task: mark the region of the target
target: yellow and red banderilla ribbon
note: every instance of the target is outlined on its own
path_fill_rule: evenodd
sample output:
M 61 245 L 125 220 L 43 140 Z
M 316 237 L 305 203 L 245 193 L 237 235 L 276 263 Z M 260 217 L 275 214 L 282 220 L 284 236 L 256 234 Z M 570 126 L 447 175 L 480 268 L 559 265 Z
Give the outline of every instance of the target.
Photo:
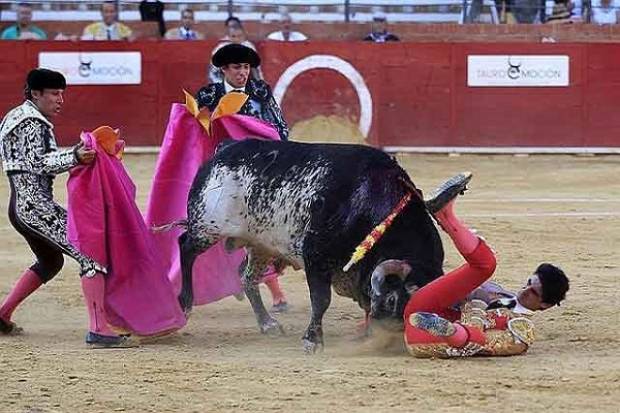
M 347 264 L 343 267 L 343 271 L 348 271 L 353 265 L 361 260 L 379 240 L 390 226 L 398 214 L 402 211 L 412 198 L 412 192 L 407 192 L 392 211 L 381 223 L 374 227 L 372 231 L 365 238 L 355 249 L 355 250 Z

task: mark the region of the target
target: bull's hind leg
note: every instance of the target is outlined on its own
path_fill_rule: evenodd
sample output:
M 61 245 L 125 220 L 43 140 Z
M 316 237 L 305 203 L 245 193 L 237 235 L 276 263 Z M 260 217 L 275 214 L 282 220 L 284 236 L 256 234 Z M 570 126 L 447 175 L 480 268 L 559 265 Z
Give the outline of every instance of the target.
M 323 337 L 322 320 L 325 313 L 331 302 L 331 276 L 328 270 L 324 266 L 320 265 L 308 266 L 306 269 L 306 277 L 309 288 L 312 311 L 310 323 L 303 337 L 303 345 L 305 353 L 315 353 L 319 348 L 322 350 L 324 346 Z
M 191 311 L 193 303 L 193 278 L 192 273 L 193 265 L 197 257 L 211 246 L 213 242 L 206 240 L 197 241 L 189 236 L 188 232 L 184 232 L 178 239 L 180 250 L 180 262 L 182 274 L 182 287 L 178 299 L 181 306 L 187 316 Z
M 268 333 L 279 332 L 284 334 L 284 331 L 278 321 L 271 316 L 266 309 L 263 302 L 258 285 L 258 281 L 264 272 L 271 258 L 269 255 L 264 255 L 252 248 L 247 248 L 248 253 L 246 265 L 242 275 L 242 282 L 245 293 L 249 300 L 256 316 L 259 327 L 262 333 Z

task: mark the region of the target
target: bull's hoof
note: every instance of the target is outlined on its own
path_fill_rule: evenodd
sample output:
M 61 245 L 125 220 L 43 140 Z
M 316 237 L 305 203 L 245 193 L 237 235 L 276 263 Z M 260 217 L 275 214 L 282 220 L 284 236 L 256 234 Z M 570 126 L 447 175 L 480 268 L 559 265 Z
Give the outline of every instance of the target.
M 273 335 L 285 335 L 284 329 L 276 319 L 270 318 L 259 325 L 262 334 Z
M 316 343 L 311 341 L 307 339 L 303 339 L 303 349 L 305 354 L 310 355 L 316 354 L 318 350 L 318 352 L 323 352 L 324 348 L 323 344 L 321 343 Z
M 191 313 L 193 304 L 193 298 L 188 299 L 182 295 L 178 297 L 178 299 L 180 306 L 186 317 L 187 319 Z

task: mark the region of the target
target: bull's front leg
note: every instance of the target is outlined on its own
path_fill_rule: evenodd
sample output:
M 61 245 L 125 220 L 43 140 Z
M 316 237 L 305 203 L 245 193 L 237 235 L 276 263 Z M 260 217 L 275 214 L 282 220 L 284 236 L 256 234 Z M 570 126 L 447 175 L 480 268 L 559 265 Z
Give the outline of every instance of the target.
M 245 293 L 249 301 L 256 316 L 261 333 L 266 334 L 276 332 L 284 333 L 282 326 L 268 312 L 265 307 L 260 294 L 258 283 L 266 268 L 271 257 L 258 253 L 252 248 L 248 248 L 247 262 L 243 274 L 241 278 Z
M 188 318 L 193 305 L 193 265 L 196 259 L 200 254 L 208 249 L 214 243 L 206 238 L 192 238 L 188 232 L 183 232 L 178 240 L 180 251 L 180 260 L 182 276 L 182 287 L 178 299 L 181 307 Z
M 305 352 L 309 354 L 315 353 L 320 346 L 321 351 L 324 346 L 323 336 L 322 321 L 325 312 L 329 306 L 331 301 L 331 274 L 325 269 L 319 269 L 311 267 L 307 269 L 307 281 L 309 288 L 312 311 L 310 323 L 303 337 L 303 347 Z

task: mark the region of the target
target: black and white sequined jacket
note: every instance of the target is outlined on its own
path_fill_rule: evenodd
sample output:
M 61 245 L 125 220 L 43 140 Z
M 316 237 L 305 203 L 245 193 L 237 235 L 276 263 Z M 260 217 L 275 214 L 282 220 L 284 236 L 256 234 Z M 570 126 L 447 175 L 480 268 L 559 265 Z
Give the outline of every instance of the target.
M 282 140 L 288 140 L 289 130 L 287 123 L 284 119 L 280 108 L 276 102 L 272 94 L 271 89 L 267 83 L 261 80 L 250 79 L 246 85 L 244 92 L 250 96 L 238 113 L 255 117 L 272 124 L 277 130 Z M 226 93 L 225 87 L 223 82 L 212 83 L 200 89 L 197 93 L 196 98 L 200 108 L 207 107 L 211 112 L 215 110 L 220 100 Z
M 4 118 L 0 124 L 0 153 L 4 171 L 8 173 L 13 172 L 27 172 L 42 175 L 52 176 L 67 171 L 78 164 L 74 149 L 59 150 L 53 133 L 53 125 L 43 116 L 34 103 L 27 99 L 23 104 L 11 110 Z

